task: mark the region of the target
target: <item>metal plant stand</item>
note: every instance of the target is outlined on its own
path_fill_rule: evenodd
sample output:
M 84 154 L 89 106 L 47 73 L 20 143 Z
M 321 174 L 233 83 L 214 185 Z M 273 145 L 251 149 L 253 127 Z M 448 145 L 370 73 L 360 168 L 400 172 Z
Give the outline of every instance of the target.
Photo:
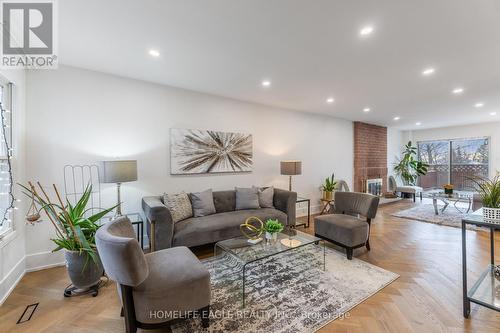
M 494 236 L 495 230 L 500 230 L 500 224 L 488 223 L 484 221 L 481 210 L 467 216 L 462 219 L 462 264 L 463 286 L 463 317 L 468 318 L 470 314 L 471 302 L 500 312 L 500 280 L 496 279 L 494 272 L 495 263 L 494 252 Z M 484 227 L 490 229 L 490 264 L 482 274 L 479 279 L 475 282 L 470 290 L 468 290 L 467 283 L 467 266 L 466 243 L 466 225 L 469 224 Z

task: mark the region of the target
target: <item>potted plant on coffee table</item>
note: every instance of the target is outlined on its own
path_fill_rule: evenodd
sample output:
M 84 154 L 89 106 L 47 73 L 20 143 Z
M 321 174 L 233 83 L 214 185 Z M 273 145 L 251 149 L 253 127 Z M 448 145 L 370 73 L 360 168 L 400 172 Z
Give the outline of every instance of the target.
M 63 201 L 56 186 L 52 185 L 57 198 L 53 203 L 40 183 L 37 183 L 39 190 L 29 181 L 28 186 L 20 185 L 25 191 L 23 193 L 33 199 L 46 214 L 53 226 L 56 234 L 55 238 L 50 239 L 57 245 L 53 252 L 65 249 L 65 257 L 69 276 L 76 292 L 81 292 L 89 289 L 93 286 L 95 293 L 92 295 L 97 296 L 97 286 L 103 273 L 103 268 L 97 250 L 95 242 L 95 235 L 100 226 L 98 221 L 117 206 L 100 210 L 97 214 L 89 215 L 90 210 L 87 206 L 92 192 L 92 186 L 88 185 L 76 203 L 72 204 L 67 200 Z M 71 296 L 66 291 L 64 296 Z
M 333 199 L 333 193 L 335 189 L 337 182 L 334 181 L 334 177 L 333 173 L 332 176 L 326 178 L 324 184 L 320 187 L 323 192 L 323 200 L 330 201 L 334 200 Z
M 266 232 L 265 236 L 267 240 L 277 241 L 278 232 L 279 234 L 283 229 L 284 228 L 282 224 L 276 219 L 268 219 L 265 224 L 264 227 L 265 232 Z
M 482 209 L 485 222 L 491 223 L 500 224 L 500 173 L 491 179 L 484 177 L 475 177 L 471 179 L 475 184 L 482 201 L 483 207 Z

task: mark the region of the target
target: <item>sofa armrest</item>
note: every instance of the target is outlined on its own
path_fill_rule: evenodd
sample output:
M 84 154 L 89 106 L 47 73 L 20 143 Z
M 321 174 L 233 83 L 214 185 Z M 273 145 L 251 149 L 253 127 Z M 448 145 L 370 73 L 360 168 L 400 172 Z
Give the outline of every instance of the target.
M 296 209 L 297 193 L 295 192 L 279 189 L 274 188 L 274 195 L 273 204 L 275 208 L 287 214 L 287 225 L 291 226 L 295 226 L 296 222 Z
M 174 230 L 174 225 L 171 214 L 167 207 L 162 202 L 159 196 L 149 196 L 147 197 L 143 197 L 142 202 L 142 207 L 147 220 L 147 233 L 151 241 L 151 223 L 154 223 L 155 227 L 155 251 L 160 249 L 171 248 Z

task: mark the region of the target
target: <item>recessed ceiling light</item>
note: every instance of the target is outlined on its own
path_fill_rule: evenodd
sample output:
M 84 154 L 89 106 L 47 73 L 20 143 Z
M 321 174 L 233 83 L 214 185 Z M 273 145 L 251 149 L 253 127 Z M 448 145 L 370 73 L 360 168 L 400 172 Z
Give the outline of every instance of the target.
M 422 75 L 427 76 L 431 75 L 435 73 L 435 69 L 433 68 L 427 68 L 422 71 Z
M 493 116 L 497 115 L 497 112 L 491 112 L 490 115 Z
M 484 105 L 484 103 L 483 102 L 479 102 L 475 104 L 474 107 L 479 108 L 483 107 Z
M 392 119 L 396 121 L 400 120 L 400 118 L 401 117 L 397 116 Z
M 366 112 L 370 112 L 371 110 L 371 109 L 367 107 L 368 108 L 364 108 L 363 111 Z
M 263 80 L 261 83 L 262 86 L 265 87 L 269 87 L 271 85 L 271 81 L 267 80 Z
M 160 56 L 160 52 L 159 51 L 154 49 L 150 49 L 148 53 L 150 53 L 148 54 L 154 57 L 158 57 Z
M 374 29 L 372 26 L 366 26 L 362 28 L 359 33 L 362 36 L 367 36 L 373 33 Z
M 330 97 L 326 99 L 326 102 L 330 104 L 331 104 L 335 101 L 333 97 Z
M 460 94 L 464 92 L 464 89 L 462 88 L 456 88 L 452 90 L 452 93 L 455 94 Z
M 420 122 L 416 122 L 416 124 L 414 125 L 419 126 L 423 124 Z

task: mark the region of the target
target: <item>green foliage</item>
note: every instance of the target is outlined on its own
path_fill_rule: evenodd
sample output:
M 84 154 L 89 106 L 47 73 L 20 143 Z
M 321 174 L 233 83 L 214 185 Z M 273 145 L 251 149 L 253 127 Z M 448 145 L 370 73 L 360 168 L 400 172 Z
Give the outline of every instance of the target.
M 284 227 L 283 226 L 277 219 L 268 219 L 265 224 L 264 229 L 266 232 L 271 233 L 278 233 L 282 231 Z
M 482 200 L 483 206 L 487 208 L 500 208 L 500 174 L 498 174 L 491 179 L 484 177 L 476 177 L 470 178 L 475 184 L 478 192 Z
M 95 262 L 97 261 L 97 255 L 95 241 L 95 235 L 100 226 L 97 222 L 108 213 L 112 211 L 116 206 L 107 209 L 103 209 L 99 212 L 90 216 L 86 216 L 90 210 L 87 207 L 92 191 L 92 186 L 88 184 L 79 200 L 73 206 L 67 198 L 64 206 L 60 200 L 60 204 L 52 203 L 48 197 L 42 198 L 36 191 L 34 187 L 29 188 L 21 184 L 18 184 L 25 190 L 23 193 L 31 198 L 33 197 L 35 201 L 47 215 L 52 222 L 56 230 L 56 238 L 51 239 L 57 246 L 53 252 L 63 249 L 71 251 L 77 251 L 81 254 L 85 254 Z
M 325 180 L 325 183 L 321 186 L 321 190 L 327 192 L 331 192 L 335 190 L 335 185 L 336 187 L 337 182 L 334 181 L 334 176 L 332 175 L 331 177 L 327 177 Z
M 395 166 L 394 169 L 395 173 L 401 178 L 406 185 L 415 185 L 418 177 L 426 174 L 428 169 L 429 165 L 417 159 L 417 147 L 413 146 L 411 140 L 404 146 L 403 156 Z

